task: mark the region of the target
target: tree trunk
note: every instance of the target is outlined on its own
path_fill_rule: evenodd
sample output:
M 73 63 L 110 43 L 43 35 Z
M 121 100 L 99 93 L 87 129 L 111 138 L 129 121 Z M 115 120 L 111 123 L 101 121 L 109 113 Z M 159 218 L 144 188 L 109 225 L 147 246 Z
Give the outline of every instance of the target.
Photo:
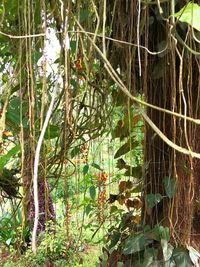
M 146 124 L 146 141 L 145 160 L 150 164 L 145 179 L 145 194 L 160 194 L 164 196 L 163 200 L 152 209 L 146 208 L 144 218 L 146 223 L 154 227 L 157 223 L 170 227 L 171 239 L 174 243 L 184 247 L 189 243 L 197 248 L 200 240 L 200 230 L 198 228 L 200 218 L 198 205 L 200 182 L 199 183 L 200 160 L 184 155 L 165 144 L 157 134 Z M 156 106 L 184 114 L 186 107 L 188 116 L 195 118 L 199 118 L 200 114 L 199 83 L 199 59 L 184 50 L 184 54 L 182 45 L 174 43 L 173 37 L 169 41 L 168 32 L 164 33 L 163 28 L 167 29 L 167 24 L 162 23 L 154 16 L 154 23 L 149 29 L 149 41 L 150 49 L 153 50 L 163 41 L 168 40 L 170 49 L 164 56 L 154 56 L 148 55 L 148 63 L 146 91 L 146 101 Z M 199 127 L 192 123 L 186 122 L 182 119 L 167 114 L 163 112 L 148 108 L 147 111 L 148 115 L 161 131 L 172 141 L 178 145 L 196 152 L 200 152 Z M 173 198 L 168 198 L 164 183 L 167 177 L 176 180 L 176 192 Z M 183 52 L 182 62 L 177 52 L 177 49 L 182 56 Z M 180 30 L 180 32 L 185 38 L 185 33 Z M 154 36 L 156 31 L 157 37 Z M 188 41 L 190 45 L 193 43 Z

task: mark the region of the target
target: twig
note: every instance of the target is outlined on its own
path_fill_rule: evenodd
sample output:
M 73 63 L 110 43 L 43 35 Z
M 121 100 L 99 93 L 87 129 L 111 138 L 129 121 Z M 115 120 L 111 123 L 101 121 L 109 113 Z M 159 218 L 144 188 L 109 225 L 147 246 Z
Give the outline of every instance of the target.
M 140 47 L 140 22 L 141 6 L 141 0 L 138 0 L 138 10 L 137 25 L 137 45 L 138 57 L 139 71 L 139 75 L 141 78 L 141 62 Z
M 128 45 L 138 47 L 138 44 L 136 44 L 125 41 L 113 38 L 105 36 L 105 39 L 110 40 L 114 42 Z M 145 50 L 146 51 L 150 54 L 153 55 L 157 55 L 162 53 L 166 50 L 168 49 L 168 43 L 165 48 L 159 51 L 150 51 L 147 47 L 140 45 L 139 46 L 140 48 Z M 86 35 L 90 35 L 95 36 L 100 38 L 104 38 L 103 37 L 102 35 L 91 32 L 86 31 L 82 30 L 80 32 L 80 30 L 78 31 L 67 31 L 70 33 L 84 33 Z
M 41 37 L 46 36 L 46 33 L 33 34 L 29 35 L 24 35 L 18 36 L 5 33 L 1 31 L 0 30 L 0 34 L 4 35 L 5 36 L 10 38 L 11 39 L 24 39 L 28 38 Z
M 106 40 L 105 35 L 106 20 L 106 0 L 104 0 L 103 3 L 103 28 L 102 32 L 103 36 L 102 39 L 103 37 L 103 53 L 106 58 L 106 45 L 105 38 Z

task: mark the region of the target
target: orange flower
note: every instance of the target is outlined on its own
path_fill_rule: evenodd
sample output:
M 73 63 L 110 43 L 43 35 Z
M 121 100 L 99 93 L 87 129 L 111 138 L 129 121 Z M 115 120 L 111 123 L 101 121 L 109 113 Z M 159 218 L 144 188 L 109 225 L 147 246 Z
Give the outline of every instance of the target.
M 8 131 L 9 130 L 5 130 L 4 129 L 3 134 L 5 137 L 9 137 L 13 136 L 12 132 Z

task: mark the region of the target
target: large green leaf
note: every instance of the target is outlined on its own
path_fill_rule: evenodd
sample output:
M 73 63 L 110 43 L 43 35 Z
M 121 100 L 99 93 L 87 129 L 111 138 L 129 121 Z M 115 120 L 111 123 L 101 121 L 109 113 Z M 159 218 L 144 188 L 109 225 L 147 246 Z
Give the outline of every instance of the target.
M 164 180 L 164 184 L 166 193 L 169 198 L 173 198 L 175 194 L 176 190 L 176 183 L 175 179 L 173 179 L 169 177 L 165 177 Z
M 7 121 L 9 125 L 9 122 L 13 123 L 14 125 L 19 126 L 20 124 L 20 117 L 19 113 L 18 113 L 15 111 L 9 110 L 6 114 L 6 123 Z
M 169 239 L 169 228 L 165 227 L 164 227 L 161 225 L 156 225 L 155 227 L 151 229 L 147 229 L 144 234 L 146 240 L 155 240 L 159 242 L 162 240 L 166 240 L 168 243 Z
M 140 235 L 133 236 L 128 238 L 125 242 L 125 243 L 124 247 L 123 252 L 125 255 L 130 254 L 144 250 L 145 246 L 145 239 L 143 234 L 138 234 Z
M 13 156 L 15 156 L 20 150 L 20 145 L 16 145 L 16 146 L 9 150 L 6 155 L 1 156 L 0 159 L 0 172 L 2 171 L 5 166 Z
M 161 201 L 163 197 L 162 198 L 161 194 L 147 194 L 146 197 L 146 201 L 149 208 L 152 208 Z
M 20 126 L 20 101 L 19 97 L 14 96 L 10 101 L 9 105 L 8 110 L 6 113 L 6 124 L 15 129 L 16 131 Z M 23 127 L 26 128 L 28 127 L 27 121 L 28 121 L 27 113 L 28 109 L 28 101 L 23 101 L 22 106 L 22 119 Z
M 186 250 L 178 249 L 180 248 L 175 248 L 173 252 L 173 255 L 172 256 L 174 261 L 176 265 L 176 266 L 181 267 L 190 267 L 194 266 L 193 263 L 192 263 L 188 253 Z
M 157 226 L 159 227 L 159 232 L 161 240 L 164 240 L 168 242 L 170 238 L 169 228 L 168 227 L 164 227 L 161 225 Z
M 157 256 L 157 249 L 156 249 L 153 247 L 147 247 L 144 252 L 144 261 L 138 266 L 141 267 L 158 267 L 157 262 L 156 263 L 155 259 Z
M 200 31 L 200 7 L 199 5 L 195 3 L 189 2 L 179 11 L 172 16 L 174 16 L 178 18 L 181 22 L 184 22 L 190 25 L 197 30 Z
M 164 261 L 169 261 L 173 253 L 173 251 L 174 247 L 170 244 L 169 244 L 167 240 L 163 239 L 161 239 L 161 243 L 163 254 Z

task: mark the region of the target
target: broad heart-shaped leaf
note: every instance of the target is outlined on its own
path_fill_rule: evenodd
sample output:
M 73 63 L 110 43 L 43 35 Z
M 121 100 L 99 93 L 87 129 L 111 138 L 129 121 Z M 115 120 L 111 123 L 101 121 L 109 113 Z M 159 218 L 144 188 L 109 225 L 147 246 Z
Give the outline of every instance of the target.
M 185 5 L 182 9 L 173 15 L 174 16 L 178 18 L 181 22 L 184 22 L 190 25 L 197 30 L 200 31 L 200 7 L 199 5 L 195 3 L 189 2 L 189 3 Z
M 166 240 L 168 243 L 169 239 L 169 228 L 165 227 L 162 227 L 164 226 L 157 224 L 154 228 L 145 230 L 144 235 L 146 240 L 155 240 L 159 242 L 162 240 Z
M 145 239 L 143 234 L 139 234 L 139 235 L 129 237 L 125 242 L 124 249 L 123 248 L 123 253 L 126 255 L 130 254 L 144 250 L 145 246 Z
M 0 171 L 1 173 L 5 165 L 9 162 L 10 158 L 11 158 L 15 155 L 20 151 L 20 145 L 16 145 L 16 146 L 9 150 L 6 155 L 1 156 L 0 159 Z
M 157 226 L 159 227 L 159 231 L 160 237 L 163 241 L 164 240 L 168 242 L 170 238 L 169 228 L 168 227 L 164 227 L 161 225 Z
M 176 190 L 176 180 L 172 178 L 168 177 L 165 177 L 164 180 L 164 185 L 166 193 L 169 198 L 173 198 L 175 194 Z
M 169 244 L 167 240 L 163 239 L 161 239 L 161 244 L 163 253 L 163 257 L 164 261 L 169 261 L 173 253 L 173 251 L 174 247 L 170 244 Z
M 94 185 L 93 185 L 91 186 L 90 186 L 89 190 L 91 199 L 94 200 L 95 200 L 96 196 L 96 189 Z
M 155 205 L 161 201 L 163 197 L 162 198 L 161 194 L 147 194 L 146 197 L 146 201 L 149 208 L 153 208 Z
M 176 266 L 181 267 L 192 267 L 194 266 L 190 258 L 187 250 L 182 250 L 178 248 L 175 248 L 173 252 L 173 255 L 172 256 L 174 261 L 176 265 Z
M 152 266 L 153 263 L 156 255 L 156 250 L 152 247 L 150 248 L 146 248 L 144 252 L 144 260 L 140 266 L 145 267 L 143 266 L 149 267 L 147 266 Z

